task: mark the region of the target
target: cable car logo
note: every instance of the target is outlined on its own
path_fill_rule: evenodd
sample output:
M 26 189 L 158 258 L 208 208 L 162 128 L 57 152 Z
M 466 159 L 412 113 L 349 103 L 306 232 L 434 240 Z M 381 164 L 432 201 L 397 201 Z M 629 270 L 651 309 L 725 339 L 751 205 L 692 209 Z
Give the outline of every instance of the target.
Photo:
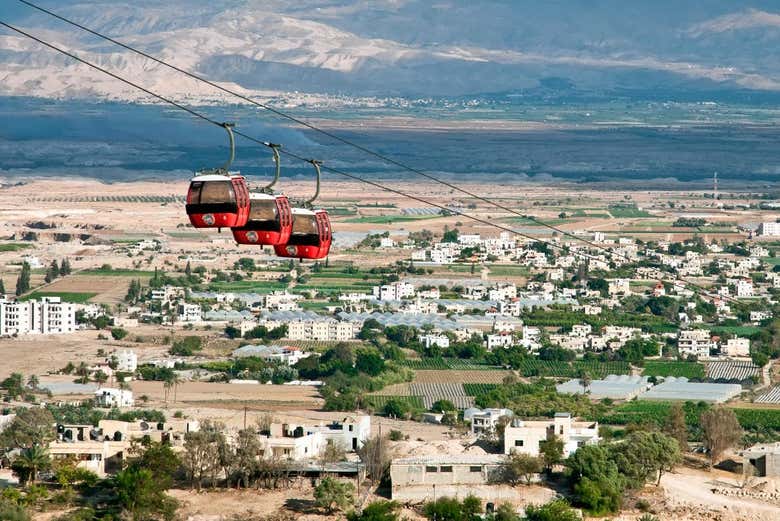
M 248 233 L 247 231 L 246 237 L 248 241 L 254 243 L 258 242 L 259 237 L 258 236 L 257 232 L 253 231 L 249 231 Z
M 215 219 L 213 214 L 205 214 L 203 217 L 203 222 L 207 225 L 211 226 L 215 223 Z
M 296 246 L 292 245 L 288 245 L 287 247 L 286 245 L 286 250 L 289 255 L 295 255 L 297 251 L 297 250 Z

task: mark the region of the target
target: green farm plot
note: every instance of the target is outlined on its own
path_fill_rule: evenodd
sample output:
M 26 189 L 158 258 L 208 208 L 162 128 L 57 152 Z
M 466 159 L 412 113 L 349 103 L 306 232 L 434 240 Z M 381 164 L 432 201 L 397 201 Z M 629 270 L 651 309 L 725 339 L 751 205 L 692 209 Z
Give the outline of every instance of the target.
M 726 333 L 739 336 L 748 336 L 752 335 L 761 331 L 761 328 L 757 326 L 716 326 L 709 328 L 712 334 L 718 335 Z
M 201 239 L 205 237 L 203 233 L 196 231 L 168 231 L 164 233 L 172 238 L 179 239 Z
M 21 298 L 20 300 L 35 300 L 44 297 L 59 297 L 63 302 L 80 303 L 85 303 L 97 295 L 97 293 L 65 292 L 56 292 L 36 291 Z
M 648 376 L 665 377 L 669 376 L 676 377 L 684 377 L 690 379 L 697 379 L 701 380 L 706 377 L 704 365 L 694 362 L 672 361 L 653 360 L 653 361 L 645 361 L 643 375 Z
M 287 288 L 287 284 L 281 282 L 269 281 L 236 281 L 232 282 L 213 282 L 209 284 L 209 290 L 216 291 L 243 293 L 265 293 L 280 290 Z
M 547 361 L 534 358 L 530 358 L 522 361 L 518 370 L 526 377 L 538 376 L 543 377 L 576 378 L 584 371 L 592 378 L 599 379 L 611 374 L 620 375 L 630 373 L 630 365 L 626 362 L 604 362 L 588 360 L 579 360 L 571 362 L 559 361 Z
M 578 219 L 566 218 L 557 218 L 539 219 L 533 220 L 522 217 L 506 218 L 505 221 L 515 225 L 521 225 L 530 227 L 547 225 L 552 226 L 578 222 Z
M 134 270 L 116 269 L 107 270 L 99 269 L 93 269 L 91 270 L 85 270 L 78 272 L 79 275 L 92 276 L 106 276 L 127 277 L 142 278 L 155 276 L 153 271 Z
M 443 216 L 439 215 L 395 215 L 391 216 L 365 216 L 347 219 L 343 222 L 354 224 L 392 224 L 402 222 L 410 222 L 435 219 Z
M 417 410 L 425 410 L 421 397 L 417 396 L 392 396 L 370 395 L 366 395 L 364 398 L 367 404 L 371 405 L 376 410 L 380 410 L 384 408 L 388 401 L 397 401 L 408 404 L 411 408 Z
M 760 260 L 771 266 L 775 266 L 780 265 L 780 257 L 765 257 Z
M 499 384 L 477 383 L 463 383 L 463 387 L 466 395 L 469 396 L 478 396 L 489 393 L 499 387 Z
M 34 247 L 32 244 L 24 243 L 4 243 L 0 245 L 0 252 L 14 252 Z
M 498 367 L 485 364 L 480 364 L 458 359 L 444 358 L 425 358 L 423 359 L 407 359 L 398 363 L 401 365 L 416 370 L 494 370 Z
M 604 424 L 615 425 L 622 425 L 652 423 L 661 427 L 666 423 L 673 402 L 665 401 L 643 401 L 633 400 L 617 406 L 594 419 Z M 766 433 L 771 439 L 776 439 L 780 430 L 780 410 L 776 409 L 742 408 L 732 408 L 740 424 L 746 431 Z M 711 406 L 705 403 L 683 402 L 683 409 L 685 413 L 687 426 L 695 430 L 699 428 L 701 414 Z
M 640 210 L 637 206 L 633 205 L 609 205 L 609 211 L 612 216 L 616 218 L 631 218 L 652 217 L 652 214 L 644 210 Z
M 353 208 L 337 207 L 328 207 L 326 209 L 331 216 L 352 216 L 357 215 L 357 210 Z

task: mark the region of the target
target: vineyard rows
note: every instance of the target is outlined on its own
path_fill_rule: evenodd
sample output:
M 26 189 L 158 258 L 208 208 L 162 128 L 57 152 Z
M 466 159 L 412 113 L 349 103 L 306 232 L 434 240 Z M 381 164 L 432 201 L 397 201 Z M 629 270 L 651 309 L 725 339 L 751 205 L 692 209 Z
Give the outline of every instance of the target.
M 523 361 L 518 369 L 524 377 L 536 376 L 570 378 L 574 378 L 579 376 L 582 371 L 587 372 L 591 379 L 599 379 L 611 374 L 621 375 L 630 373 L 630 365 L 626 362 L 604 362 L 589 360 L 583 360 L 571 362 L 557 361 L 548 361 L 536 359 L 528 359 Z
M 425 359 L 413 360 L 409 359 L 401 361 L 400 364 L 411 369 L 418 370 L 443 370 L 447 369 L 458 370 L 494 370 L 495 366 L 475 363 L 457 359 L 433 358 L 427 358 Z
M 104 195 L 102 196 L 88 196 L 66 197 L 45 197 L 33 198 L 33 202 L 67 202 L 71 203 L 94 202 L 116 202 L 139 203 L 184 203 L 187 199 L 182 196 L 171 195 L 165 196 L 135 195 L 120 196 L 114 195 Z
M 471 396 L 479 396 L 483 394 L 486 394 L 498 388 L 500 386 L 497 384 L 473 383 L 464 383 L 463 386 L 466 395 Z
M 706 374 L 708 379 L 715 380 L 743 381 L 755 376 L 760 376 L 762 370 L 750 361 L 717 361 L 708 363 Z
M 375 410 L 379 410 L 383 409 L 388 401 L 393 400 L 399 401 L 408 404 L 413 409 L 421 410 L 425 408 L 421 399 L 417 396 L 387 396 L 369 395 L 365 397 L 367 403 L 372 406 Z
M 665 377 L 669 376 L 678 377 L 684 377 L 690 380 L 704 380 L 706 377 L 704 366 L 695 362 L 667 361 L 646 361 L 644 367 L 643 376 L 648 376 Z
M 626 425 L 634 423 L 640 424 L 650 422 L 662 427 L 666 422 L 672 402 L 666 402 L 632 401 L 619 406 L 597 418 L 600 423 L 615 425 Z M 733 409 L 741 426 L 748 431 L 770 432 L 780 430 L 780 410 L 737 408 Z M 698 429 L 700 425 L 700 416 L 709 406 L 692 402 L 685 402 L 683 406 L 686 417 L 686 422 L 690 428 Z
M 757 403 L 780 404 L 780 386 L 773 388 L 769 391 L 761 395 L 755 399 L 756 404 Z
M 412 383 L 410 386 L 410 394 L 420 397 L 426 409 L 430 409 L 435 402 L 441 400 L 447 400 L 453 403 L 457 409 L 462 409 L 472 407 L 474 403 L 473 397 L 467 396 L 463 384 L 455 383 L 444 383 L 440 384 L 424 383 Z

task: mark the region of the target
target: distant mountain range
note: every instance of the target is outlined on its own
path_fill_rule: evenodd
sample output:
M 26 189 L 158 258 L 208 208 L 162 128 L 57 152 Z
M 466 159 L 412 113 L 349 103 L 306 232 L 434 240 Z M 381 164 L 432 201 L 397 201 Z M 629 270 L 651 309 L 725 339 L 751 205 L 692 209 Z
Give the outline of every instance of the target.
M 481 96 L 487 93 L 533 91 L 578 93 L 582 95 L 645 95 L 649 92 L 707 96 L 714 92 L 780 92 L 780 65 L 775 52 L 780 45 L 780 6 L 777 1 L 697 0 L 655 0 L 646 3 L 621 0 L 299 0 L 137 0 L 130 2 L 99 0 L 40 0 L 41 4 L 75 20 L 219 82 L 290 106 L 322 103 L 381 104 L 390 98 Z M 144 99 L 137 92 L 4 29 L 0 31 L 0 94 L 62 98 L 99 98 L 126 101 Z M 202 103 L 224 99 L 211 89 L 12 1 L 3 0 L 0 17 L 167 95 Z

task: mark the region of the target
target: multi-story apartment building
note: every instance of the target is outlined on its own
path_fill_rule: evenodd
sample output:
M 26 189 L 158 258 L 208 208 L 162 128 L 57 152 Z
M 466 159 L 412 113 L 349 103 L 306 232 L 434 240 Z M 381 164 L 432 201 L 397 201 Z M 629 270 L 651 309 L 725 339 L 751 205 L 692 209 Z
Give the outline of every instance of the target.
M 681 355 L 686 356 L 691 355 L 702 358 L 707 358 L 710 354 L 710 350 L 716 346 L 711 338 L 710 331 L 706 329 L 691 329 L 689 330 L 681 330 L 678 335 L 678 350 Z
M 74 332 L 77 328 L 75 316 L 76 310 L 75 304 L 62 302 L 59 297 L 45 297 L 40 300 L 32 300 L 23 302 L 0 299 L 0 336 L 24 335 L 29 334 L 57 334 Z

